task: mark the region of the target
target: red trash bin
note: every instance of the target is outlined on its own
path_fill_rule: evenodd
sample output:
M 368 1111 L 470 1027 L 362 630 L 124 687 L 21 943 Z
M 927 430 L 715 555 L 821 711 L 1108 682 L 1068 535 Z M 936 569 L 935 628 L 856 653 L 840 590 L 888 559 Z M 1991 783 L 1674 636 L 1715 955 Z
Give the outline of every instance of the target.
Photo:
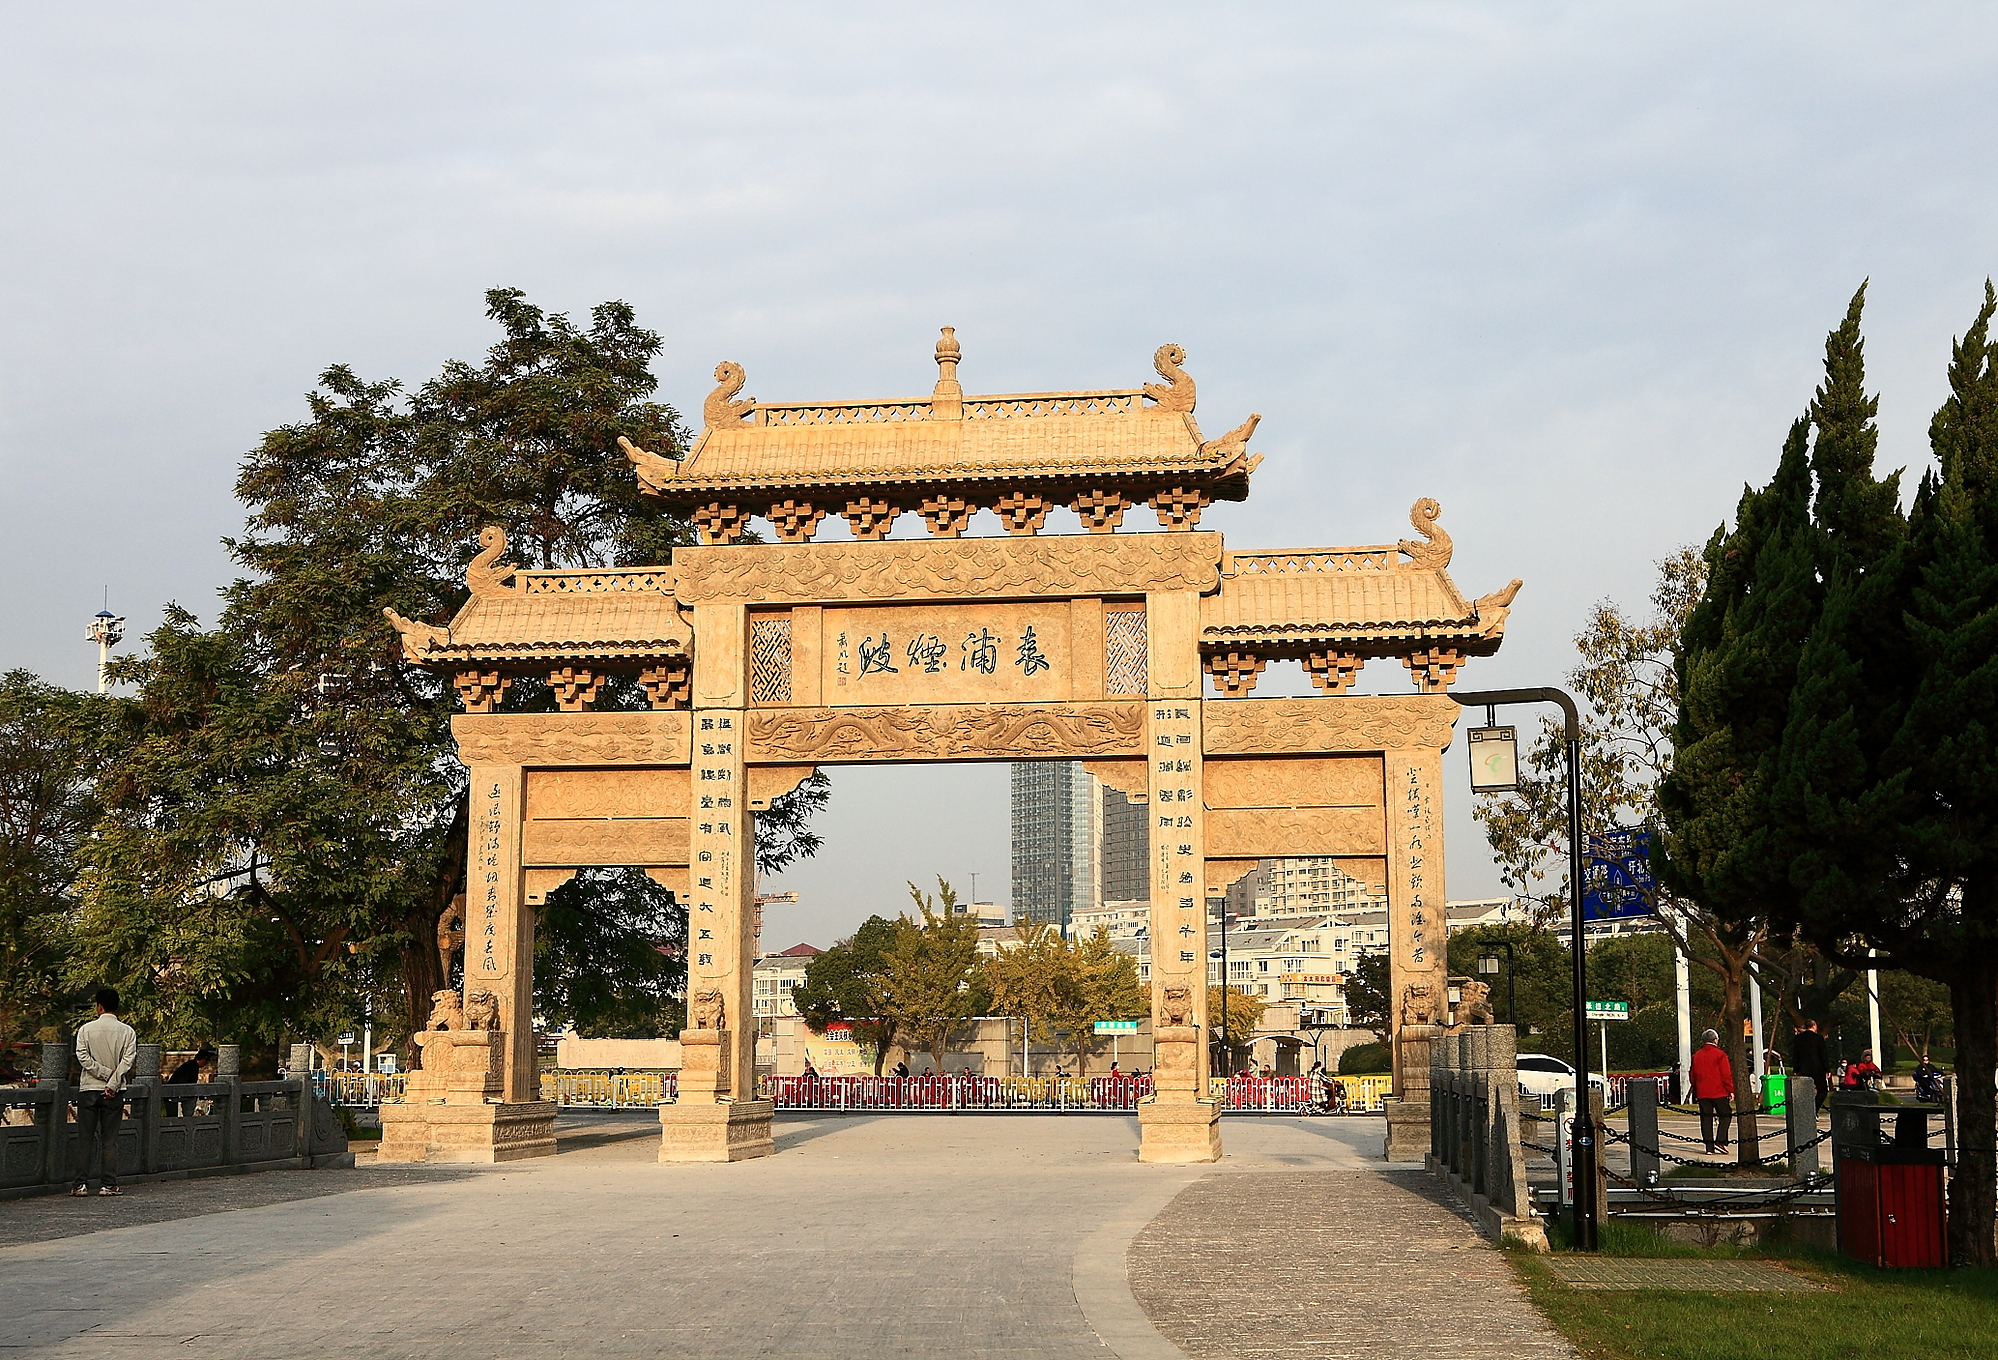
M 1945 1150 L 1928 1146 L 1927 1119 L 1942 1112 L 1939 1106 L 1878 1105 L 1870 1092 L 1832 1097 L 1833 1145 L 1839 1250 L 1844 1256 L 1884 1267 L 1937 1268 L 1947 1265 Z M 1894 1138 L 1882 1138 L 1881 1115 L 1894 1114 Z

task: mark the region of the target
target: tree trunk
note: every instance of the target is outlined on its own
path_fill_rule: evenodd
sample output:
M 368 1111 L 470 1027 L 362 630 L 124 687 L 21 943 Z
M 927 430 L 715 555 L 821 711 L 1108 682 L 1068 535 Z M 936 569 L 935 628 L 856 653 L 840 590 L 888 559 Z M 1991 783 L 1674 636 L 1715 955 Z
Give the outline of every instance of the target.
M 1721 954 L 1723 976 L 1722 1045 L 1729 1058 L 1734 1080 L 1737 1165 L 1746 1168 L 1760 1164 L 1757 1120 L 1754 1113 L 1753 1068 L 1749 1061 L 1743 1031 L 1745 1012 L 1743 980 L 1746 972 L 1745 955 L 1739 958 L 1723 947 Z
M 1993 1082 L 1998 1068 L 1998 960 L 1985 950 L 1966 957 L 1949 981 L 1956 1039 L 1956 1103 L 1958 1162 L 1950 1181 L 1948 1216 L 1950 1258 L 1954 1265 L 1989 1268 L 1998 1263 L 1994 1250 L 1994 1187 L 1998 1179 L 1998 1085 Z
M 407 1022 L 403 1059 L 405 1071 L 413 1065 L 415 1054 L 413 1035 L 426 1028 L 434 993 L 450 984 L 442 974 L 438 956 L 437 923 L 461 888 L 466 873 L 469 836 L 469 792 L 461 798 L 441 847 L 434 877 L 427 892 L 417 895 L 402 925 L 412 938 L 403 947 L 401 967 Z

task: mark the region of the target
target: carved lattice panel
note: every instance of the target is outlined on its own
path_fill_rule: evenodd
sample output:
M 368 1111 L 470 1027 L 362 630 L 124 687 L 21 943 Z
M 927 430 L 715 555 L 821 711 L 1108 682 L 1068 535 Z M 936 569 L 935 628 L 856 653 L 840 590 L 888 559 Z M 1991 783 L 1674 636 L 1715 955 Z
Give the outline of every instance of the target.
M 1105 610 L 1105 693 L 1110 696 L 1145 695 L 1148 689 L 1146 616 L 1142 607 L 1110 607 Z
M 751 619 L 751 701 L 757 703 L 790 703 L 793 699 L 792 666 L 792 619 L 787 615 Z

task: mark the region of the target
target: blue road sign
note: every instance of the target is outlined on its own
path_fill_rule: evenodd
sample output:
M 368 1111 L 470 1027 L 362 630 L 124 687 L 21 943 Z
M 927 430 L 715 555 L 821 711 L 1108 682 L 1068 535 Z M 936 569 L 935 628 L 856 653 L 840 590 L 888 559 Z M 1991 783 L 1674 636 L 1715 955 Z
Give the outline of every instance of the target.
M 1641 829 L 1625 829 L 1588 837 L 1582 914 L 1586 920 L 1609 920 L 1653 915 L 1658 886 L 1649 866 L 1651 832 Z

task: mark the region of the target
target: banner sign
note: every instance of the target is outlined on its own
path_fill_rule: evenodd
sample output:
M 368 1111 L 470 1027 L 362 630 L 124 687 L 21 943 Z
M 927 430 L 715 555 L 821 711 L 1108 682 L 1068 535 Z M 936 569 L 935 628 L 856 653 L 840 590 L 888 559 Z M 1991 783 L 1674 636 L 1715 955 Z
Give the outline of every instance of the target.
M 1649 865 L 1651 834 L 1647 829 L 1626 829 L 1588 837 L 1584 882 L 1583 919 L 1594 921 L 1644 917 L 1654 914 L 1657 885 Z

